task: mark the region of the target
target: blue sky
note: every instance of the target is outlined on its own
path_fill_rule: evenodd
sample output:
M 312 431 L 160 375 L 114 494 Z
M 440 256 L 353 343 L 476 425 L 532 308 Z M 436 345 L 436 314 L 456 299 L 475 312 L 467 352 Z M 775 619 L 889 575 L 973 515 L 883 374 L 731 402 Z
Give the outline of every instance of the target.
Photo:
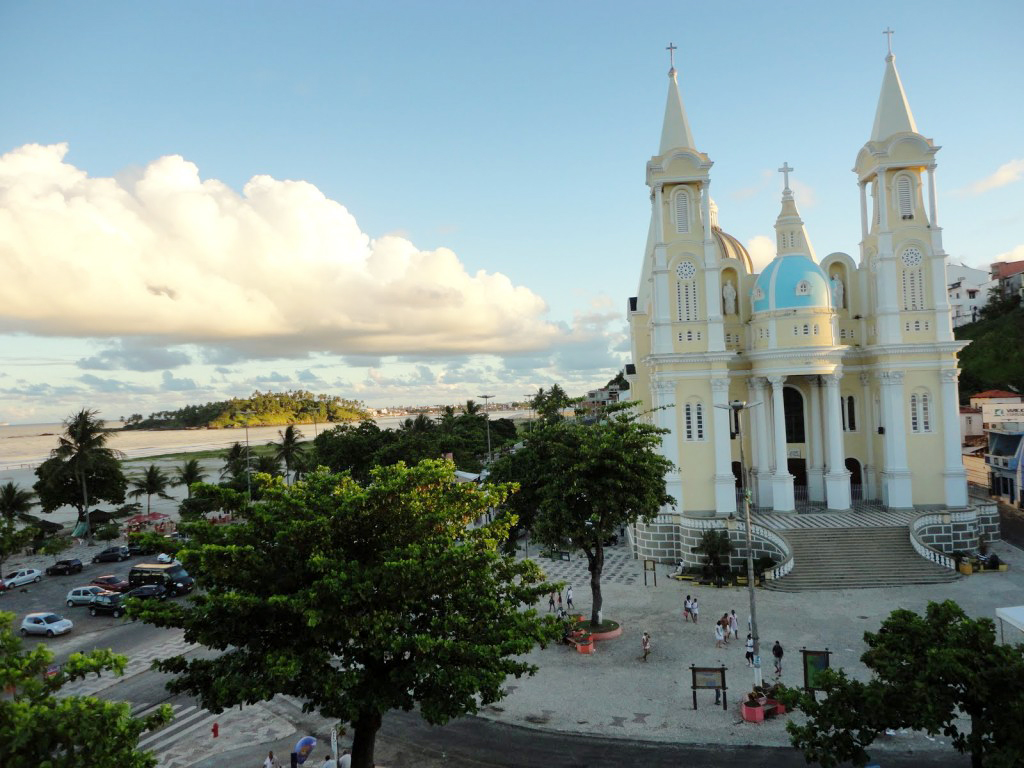
M 485 392 L 510 400 L 557 381 L 575 395 L 606 382 L 628 359 L 624 307 L 636 288 L 650 211 L 643 169 L 658 145 L 667 84 L 667 43 L 675 41 L 681 89 L 697 146 L 715 161 L 711 183 L 723 228 L 740 239 L 762 263 L 770 258 L 781 184 L 775 169 L 788 160 L 799 205 L 816 252 L 857 252 L 860 213 L 852 162 L 870 133 L 884 66 L 886 25 L 893 27 L 896 61 L 919 131 L 944 147 L 938 156 L 939 218 L 950 259 L 973 266 L 1024 257 L 1024 123 L 1019 38 L 1024 8 L 1016 2 L 787 3 L 663 3 L 331 2 L 13 2 L 0 6 L 0 422 L 52 421 L 88 405 L 109 419 L 269 389 L 302 388 L 360 399 L 373 406 L 461 402 Z

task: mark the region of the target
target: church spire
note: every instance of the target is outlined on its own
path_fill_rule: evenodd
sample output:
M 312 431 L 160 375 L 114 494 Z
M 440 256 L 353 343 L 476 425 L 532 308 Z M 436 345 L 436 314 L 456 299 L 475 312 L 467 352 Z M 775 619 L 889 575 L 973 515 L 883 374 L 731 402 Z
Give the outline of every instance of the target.
M 891 45 L 893 30 L 887 28 L 883 33 L 888 37 L 888 54 L 886 58 L 886 68 L 870 141 L 880 142 L 897 133 L 906 132 L 917 133 L 917 128 L 895 65 Z
M 789 174 L 795 170 L 787 163 L 777 170 L 784 175 L 784 187 L 782 195 L 782 205 L 775 227 L 777 234 L 777 257 L 789 254 L 799 254 L 815 260 L 815 253 L 809 241 L 804 224 L 797 209 L 793 193 L 789 185 Z
M 678 148 L 695 149 L 693 137 L 678 89 L 677 72 L 674 66 L 674 53 L 677 48 L 671 42 L 667 48 L 670 54 L 669 87 L 659 151 L 661 155 Z

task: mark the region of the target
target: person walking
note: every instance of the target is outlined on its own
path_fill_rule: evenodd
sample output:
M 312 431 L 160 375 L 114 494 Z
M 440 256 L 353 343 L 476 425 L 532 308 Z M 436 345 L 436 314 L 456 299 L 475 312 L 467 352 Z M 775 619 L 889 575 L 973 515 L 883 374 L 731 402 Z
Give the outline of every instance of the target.
M 691 616 L 694 623 L 698 623 L 699 607 L 698 602 L 698 598 L 694 596 L 691 602 Z
M 650 633 L 644 631 L 642 638 L 642 652 L 641 661 L 647 662 L 652 646 Z
M 738 632 L 739 630 L 738 619 L 734 608 L 729 615 L 729 627 L 735 639 L 738 639 Z
M 558 610 L 561 610 L 563 606 L 563 602 L 562 593 L 560 589 L 557 594 L 557 604 Z
M 689 622 L 692 618 L 692 603 L 690 595 L 686 595 L 684 602 L 684 621 Z
M 774 659 L 775 673 L 778 678 L 782 673 L 782 662 L 784 654 L 784 650 L 779 641 L 775 641 L 772 651 Z
M 717 622 L 715 625 L 715 634 L 716 648 L 723 648 L 724 631 L 721 622 Z
M 566 591 L 566 605 L 567 609 L 574 609 L 573 596 L 573 588 L 571 584 L 569 584 Z
M 350 750 L 344 749 L 338 761 L 338 768 L 351 768 L 351 755 Z
M 268 755 L 263 764 L 263 768 L 279 768 L 279 762 L 275 759 L 272 751 L 268 751 Z
M 555 608 L 555 593 L 552 591 L 549 596 L 549 612 L 554 612 Z
M 725 644 L 729 644 L 730 631 L 729 620 L 729 616 L 727 612 L 718 622 L 722 627 L 724 640 Z
M 746 641 L 746 647 L 745 652 L 746 664 L 749 668 L 753 666 L 754 658 L 754 643 L 752 634 L 748 633 Z

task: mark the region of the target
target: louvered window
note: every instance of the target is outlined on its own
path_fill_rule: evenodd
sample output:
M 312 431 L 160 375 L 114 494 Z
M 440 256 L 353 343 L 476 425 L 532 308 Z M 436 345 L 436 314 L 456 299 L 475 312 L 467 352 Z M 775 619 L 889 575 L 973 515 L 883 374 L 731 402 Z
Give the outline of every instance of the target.
M 697 440 L 704 440 L 704 422 L 703 407 L 701 403 L 697 403 L 695 407 L 696 437 Z
M 684 416 L 685 438 L 688 442 L 693 440 L 693 409 L 691 404 L 686 404 L 684 408 Z
M 920 266 L 915 268 L 905 269 L 902 272 L 902 281 L 903 309 L 906 311 L 914 311 L 924 309 L 924 289 L 923 270 Z
M 880 202 L 878 192 L 878 183 L 876 179 L 872 184 L 872 194 L 874 213 L 873 217 L 874 225 L 877 227 L 880 223 Z
M 906 175 L 901 175 L 897 181 L 897 198 L 899 211 L 901 218 L 905 220 L 914 218 L 913 201 L 913 184 L 911 178 Z
M 926 392 L 913 393 L 910 398 L 911 418 L 911 429 L 912 433 L 924 433 L 931 432 L 930 407 L 930 395 Z
M 690 232 L 689 213 L 689 196 L 685 190 L 678 190 L 675 196 L 675 213 L 676 233 L 685 234 Z
M 677 320 L 680 322 L 692 322 L 698 320 L 697 292 L 695 283 L 692 279 L 688 281 L 682 281 L 677 283 Z

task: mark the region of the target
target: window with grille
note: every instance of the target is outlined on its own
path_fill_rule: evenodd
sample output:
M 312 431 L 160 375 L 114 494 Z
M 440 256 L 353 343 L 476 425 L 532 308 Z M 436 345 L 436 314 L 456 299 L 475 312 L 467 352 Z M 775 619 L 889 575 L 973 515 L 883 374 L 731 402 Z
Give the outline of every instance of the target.
M 684 408 L 684 424 L 685 438 L 688 442 L 693 440 L 693 407 L 691 404 L 687 403 Z
M 902 269 L 902 286 L 903 308 L 906 311 L 924 310 L 924 285 L 923 270 L 921 266 Z
M 684 407 L 684 427 L 685 439 L 688 441 L 703 441 L 705 437 L 704 414 L 702 402 L 687 402 Z
M 796 290 L 796 295 L 809 295 L 811 288 L 809 281 L 803 280 L 797 283 Z
M 910 177 L 906 175 L 900 175 L 897 180 L 897 201 L 900 217 L 905 220 L 914 219 L 913 198 L 913 183 Z
M 911 433 L 926 433 L 931 432 L 930 397 L 929 393 L 925 392 L 916 392 L 911 395 L 910 401 L 911 417 Z
M 851 394 L 841 399 L 843 422 L 843 430 L 851 432 L 856 431 L 856 423 L 855 400 Z
M 675 199 L 675 216 L 676 232 L 682 234 L 690 233 L 689 211 L 689 196 L 686 190 L 681 189 L 676 192 Z
M 704 440 L 704 422 L 703 407 L 701 403 L 697 403 L 695 407 L 696 438 L 698 440 Z

